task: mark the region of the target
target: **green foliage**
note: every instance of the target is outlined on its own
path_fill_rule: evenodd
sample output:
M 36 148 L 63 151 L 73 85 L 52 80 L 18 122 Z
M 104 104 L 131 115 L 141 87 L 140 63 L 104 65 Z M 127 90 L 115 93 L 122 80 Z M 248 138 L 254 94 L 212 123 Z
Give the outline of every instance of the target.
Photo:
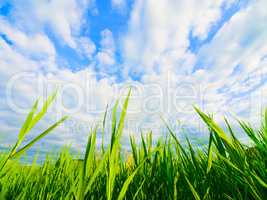
M 67 149 L 63 149 L 57 161 L 47 158 L 43 165 L 37 164 L 35 160 L 30 166 L 22 165 L 17 158 L 66 119 L 61 119 L 22 148 L 20 146 L 25 136 L 45 114 L 55 95 L 51 96 L 37 115 L 38 100 L 34 105 L 19 133 L 17 142 L 8 154 L 0 154 L 1 167 L 0 176 L 0 199 L 68 199 L 72 200 L 95 199 L 106 199 L 110 200 L 117 199 L 203 199 L 207 200 L 216 199 L 267 199 L 267 109 L 260 130 L 256 131 L 247 123 L 239 121 L 240 127 L 250 139 L 254 146 L 250 147 L 238 140 L 229 122 L 225 119 L 227 130 L 222 129 L 211 117 L 195 107 L 198 114 L 209 129 L 209 144 L 205 147 L 195 147 L 187 138 L 187 145 L 182 145 L 174 131 L 164 122 L 169 133 L 165 139 L 152 142 L 152 132 L 146 133 L 141 133 L 140 145 L 134 136 L 130 136 L 131 151 L 123 154 L 120 143 L 130 95 L 130 90 L 119 115 L 119 105 L 117 100 L 112 112 L 111 134 L 109 145 L 104 149 L 104 134 L 107 112 L 105 113 L 103 122 L 99 132 L 98 127 L 91 129 L 88 139 L 85 154 L 82 160 L 76 159 Z M 96 140 L 100 132 L 102 138 L 101 149 L 96 149 Z
M 17 152 L 17 150 L 23 141 L 25 137 L 40 120 L 42 118 L 43 118 L 46 113 L 49 106 L 52 103 L 56 96 L 57 92 L 55 92 L 55 93 L 48 97 L 46 101 L 44 103 L 40 112 L 36 114 L 39 101 L 37 100 L 34 104 L 25 121 L 18 135 L 17 141 L 13 147 L 10 151 L 8 155 L 6 155 L 4 159 L 1 160 L 0 167 L 0 173 L 9 160 L 15 157 L 18 157 L 26 151 L 33 145 L 49 133 L 59 125 L 67 119 L 67 117 L 64 117 L 40 134 L 19 150 Z

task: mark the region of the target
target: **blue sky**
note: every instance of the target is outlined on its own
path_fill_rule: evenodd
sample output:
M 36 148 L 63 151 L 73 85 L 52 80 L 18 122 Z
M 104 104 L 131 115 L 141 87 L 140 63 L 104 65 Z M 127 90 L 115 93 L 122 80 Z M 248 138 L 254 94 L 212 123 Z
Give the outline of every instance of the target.
M 152 0 L 74 0 L 65 1 L 57 0 L 52 1 L 40 0 L 10 1 L 0 0 L 0 110 L 0 123 L 2 127 L 0 134 L 8 133 L 3 143 L 7 145 L 13 141 L 27 111 L 35 98 L 44 97 L 58 85 L 61 89 L 57 106 L 49 114 L 53 116 L 48 117 L 36 128 L 37 132 L 65 113 L 73 118 L 58 130 L 59 134 L 53 133 L 43 143 L 61 145 L 70 143 L 79 149 L 85 142 L 87 128 L 100 122 L 106 104 L 112 105 L 117 98 L 123 96 L 129 85 L 133 86 L 133 96 L 125 132 L 125 141 L 129 134 L 139 134 L 140 130 L 153 129 L 155 137 L 161 137 L 162 127 L 159 116 L 163 115 L 177 127 L 177 119 L 183 127 L 193 127 L 198 132 L 205 132 L 200 121 L 192 109 L 192 105 L 197 105 L 207 111 L 215 113 L 221 123 L 223 114 L 229 117 L 240 116 L 257 125 L 263 109 L 266 105 L 267 59 L 267 13 L 265 0 L 204 0 L 200 3 L 196 0 L 160 0 L 156 2 Z M 204 135 L 193 136 L 198 139 Z

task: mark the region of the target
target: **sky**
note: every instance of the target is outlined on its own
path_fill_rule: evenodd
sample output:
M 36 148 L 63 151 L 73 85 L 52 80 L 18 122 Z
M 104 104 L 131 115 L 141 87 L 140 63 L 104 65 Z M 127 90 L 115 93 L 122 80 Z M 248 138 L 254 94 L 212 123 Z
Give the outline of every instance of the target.
M 101 123 L 107 104 L 108 106 L 108 117 L 116 99 L 123 101 L 130 86 L 132 91 L 122 144 L 129 145 L 129 135 L 140 136 L 141 132 L 146 133 L 152 129 L 154 138 L 163 137 L 166 132 L 160 116 L 167 120 L 180 137 L 187 136 L 197 143 L 202 143 L 206 135 L 203 124 L 193 109 L 193 104 L 207 112 L 212 113 L 219 124 L 223 124 L 224 115 L 234 121 L 237 117 L 248 121 L 255 127 L 259 126 L 263 111 L 267 103 L 267 0 L 201 0 L 163 0 L 23 0 L 0 0 L 0 141 L 2 146 L 8 146 L 14 142 L 27 113 L 36 98 L 43 100 L 57 88 L 59 88 L 58 97 L 46 117 L 26 138 L 30 139 L 64 115 L 71 116 L 68 120 L 36 146 L 50 149 L 59 146 L 70 145 L 79 150 L 83 148 L 91 128 Z M 107 121 L 105 142 L 107 142 L 111 123 Z M 102 143 L 98 138 L 98 144 Z

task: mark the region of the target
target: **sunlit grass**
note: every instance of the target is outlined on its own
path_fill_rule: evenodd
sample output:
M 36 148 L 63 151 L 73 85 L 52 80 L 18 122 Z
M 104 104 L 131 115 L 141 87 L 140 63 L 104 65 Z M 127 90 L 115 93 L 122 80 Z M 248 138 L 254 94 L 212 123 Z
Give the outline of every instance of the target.
M 34 105 L 19 133 L 17 141 L 9 153 L 2 153 L 0 160 L 0 199 L 97 199 L 182 199 L 267 199 L 267 109 L 260 130 L 254 130 L 247 122 L 239 121 L 240 126 L 245 134 L 249 137 L 254 146 L 249 147 L 237 138 L 229 122 L 225 120 L 227 131 L 221 128 L 210 116 L 195 108 L 196 112 L 207 126 L 210 133 L 209 142 L 205 149 L 199 149 L 191 144 L 188 139 L 186 148 L 182 145 L 166 121 L 165 123 L 169 134 L 166 139 L 152 143 L 152 132 L 141 135 L 141 143 L 137 144 L 134 136 L 130 136 L 131 151 L 124 156 L 121 149 L 120 140 L 123 133 L 124 122 L 131 91 L 129 92 L 119 117 L 117 111 L 118 101 L 114 107 L 112 113 L 112 124 L 110 144 L 105 148 L 102 142 L 101 149 L 96 148 L 97 129 L 102 130 L 101 134 L 102 138 L 105 131 L 106 113 L 101 127 L 94 127 L 90 132 L 83 160 L 77 160 L 67 149 L 62 151 L 58 159 L 54 161 L 48 158 L 42 165 L 38 165 L 35 160 L 29 167 L 19 163 L 18 158 L 30 148 L 33 144 L 41 139 L 66 119 L 64 117 L 23 147 L 19 147 L 26 136 L 43 117 L 56 95 L 54 94 L 45 102 L 40 112 L 37 112 L 38 100 Z

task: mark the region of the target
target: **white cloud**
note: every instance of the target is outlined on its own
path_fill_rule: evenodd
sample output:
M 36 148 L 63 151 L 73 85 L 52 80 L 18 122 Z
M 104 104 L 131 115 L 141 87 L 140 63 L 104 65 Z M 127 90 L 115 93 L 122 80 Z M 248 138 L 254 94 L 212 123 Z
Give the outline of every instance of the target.
M 198 94 L 196 103 L 207 111 L 217 113 L 217 115 L 222 115 L 226 114 L 230 115 L 239 114 L 256 124 L 259 118 L 254 116 L 256 109 L 259 114 L 264 104 L 263 100 L 259 102 L 257 98 L 253 98 L 254 91 L 262 90 L 263 84 L 267 79 L 266 68 L 266 62 L 262 59 L 267 55 L 266 42 L 266 26 L 264 25 L 267 19 L 266 12 L 262 9 L 266 7 L 266 1 L 259 1 L 249 4 L 247 8 L 243 9 L 237 13 L 220 29 L 211 42 L 203 45 L 198 54 L 194 54 L 188 51 L 189 43 L 189 33 L 192 30 L 194 36 L 202 39 L 206 38 L 210 28 L 215 23 L 221 18 L 221 6 L 225 4 L 228 8 L 235 1 L 204 1 L 199 4 L 199 1 L 158 1 L 156 5 L 151 1 L 136 1 L 131 16 L 129 26 L 129 30 L 124 39 L 124 53 L 126 65 L 126 69 L 125 76 L 127 76 L 129 68 L 140 68 L 146 75 L 141 79 L 145 86 L 152 80 L 163 88 L 168 86 L 168 79 L 165 74 L 171 73 L 175 80 L 169 83 L 174 85 L 173 89 L 170 89 L 170 96 L 174 97 L 176 89 L 179 89 L 179 85 L 189 84 Z M 188 114 L 188 119 L 185 114 L 181 116 L 174 105 L 169 105 L 170 111 L 165 109 L 165 112 L 184 120 L 186 122 L 193 116 L 192 112 Z M 190 94 L 190 90 L 184 90 L 183 95 L 186 96 Z M 196 63 L 202 69 L 193 70 Z M 184 104 L 189 106 L 193 103 L 189 101 Z M 221 122 L 223 118 L 217 118 Z M 252 105 L 257 105 L 256 108 Z M 168 97 L 165 93 L 164 96 Z
M 46 92 L 51 90 L 55 84 L 61 84 L 61 88 L 58 101 L 47 119 L 40 127 L 43 127 L 63 113 L 71 114 L 72 118 L 63 129 L 59 129 L 57 134 L 50 135 L 46 141 L 62 144 L 71 143 L 78 148 L 85 144 L 88 130 L 93 125 L 101 120 L 107 103 L 112 106 L 115 99 L 122 96 L 127 90 L 124 84 L 133 84 L 133 93 L 130 104 L 126 127 L 127 133 L 137 134 L 140 129 L 153 129 L 156 138 L 161 135 L 162 123 L 160 119 L 160 114 L 170 120 L 172 125 L 177 125 L 177 120 L 184 124 L 202 128 L 199 120 L 192 108 L 192 104 L 196 104 L 207 111 L 215 112 L 219 115 L 241 113 L 245 111 L 249 112 L 249 119 L 254 122 L 258 120 L 256 116 L 267 102 L 265 96 L 267 72 L 266 61 L 263 57 L 267 55 L 266 39 L 266 13 L 264 9 L 267 5 L 264 0 L 256 2 L 233 16 L 218 32 L 211 42 L 203 46 L 197 55 L 188 50 L 190 30 L 198 38 L 205 38 L 210 28 L 221 16 L 221 6 L 225 1 L 192 1 L 166 1 L 160 0 L 155 4 L 153 0 L 143 1 L 137 0 L 134 5 L 129 23 L 129 29 L 124 38 L 124 52 L 125 82 L 117 83 L 113 78 L 106 75 L 99 80 L 98 74 L 88 68 L 74 73 L 67 69 L 62 69 L 56 64 L 55 59 L 57 53 L 48 37 L 44 34 L 43 27 L 37 27 L 47 24 L 59 38 L 61 37 L 65 43 L 93 60 L 93 64 L 97 65 L 101 72 L 105 72 L 118 65 L 115 54 L 117 50 L 112 32 L 107 29 L 102 31 L 99 52 L 90 39 L 77 36 L 77 31 L 82 25 L 82 18 L 81 3 L 57 1 L 47 3 L 41 2 L 40 6 L 31 1 L 29 13 L 20 13 L 22 5 L 17 6 L 16 27 L 11 26 L 4 20 L 0 20 L 0 31 L 6 34 L 14 44 L 10 45 L 0 37 L 0 94 L 4 97 L 7 84 L 14 74 L 25 71 L 33 72 L 33 76 L 23 77 L 14 89 L 14 103 L 27 108 L 36 97 L 31 95 L 45 96 Z M 0 115 L 0 121 L 9 120 L 4 129 L 11 134 L 10 121 L 22 122 L 23 115 L 13 112 L 5 100 L 1 99 L 0 108 L 9 108 Z M 131 81 L 127 72 L 132 69 L 144 72 L 140 82 Z M 201 69 L 193 70 L 194 66 L 199 60 L 202 64 Z M 38 60 L 31 56 L 35 54 L 47 55 Z M 44 83 L 45 87 L 38 87 L 38 76 Z M 51 13 L 57 13 L 54 21 Z M 22 21 L 26 23 L 26 27 L 22 29 Z M 48 74 L 42 71 L 46 67 Z M 234 3 L 230 0 L 228 4 Z
M 126 8 L 126 0 L 113 0 L 111 1 L 112 3 L 113 8 L 117 9 L 122 11 L 122 10 Z
M 64 114 L 70 114 L 73 122 L 71 127 L 66 126 L 57 130 L 57 134 L 53 134 L 46 139 L 45 142 L 49 141 L 53 144 L 58 143 L 62 145 L 72 143 L 75 148 L 85 144 L 88 131 L 93 125 L 99 121 L 105 108 L 106 104 L 113 100 L 112 86 L 109 80 L 105 79 L 97 81 L 95 73 L 85 70 L 75 73 L 68 70 L 61 70 L 55 65 L 55 69 L 48 74 L 44 74 L 41 69 L 40 62 L 26 57 L 12 48 L 4 41 L 0 40 L 1 47 L 0 52 L 0 81 L 0 91 L 2 98 L 0 103 L 0 107 L 6 110 L 6 112 L 1 112 L 0 121 L 5 120 L 6 127 L 2 126 L 5 133 L 9 135 L 11 139 L 8 139 L 7 143 L 12 142 L 17 135 L 17 131 L 21 125 L 26 114 L 25 111 L 29 110 L 30 106 L 37 97 L 44 97 L 55 89 L 57 85 L 61 86 L 57 101 L 45 119 L 31 135 L 35 135 L 54 121 L 58 119 Z M 12 88 L 8 89 L 9 85 Z M 54 142 L 51 141 L 54 137 Z M 15 124 L 11 122 L 16 122 Z
M 103 68 L 101 69 L 105 72 L 107 69 L 105 68 L 108 68 L 115 64 L 115 44 L 112 32 L 110 30 L 106 29 L 101 32 L 101 37 L 100 46 L 101 46 L 100 50 L 97 54 L 96 57 L 98 61 L 99 68 Z
M 66 1 L 58 0 L 50 1 L 42 0 L 38 1 L 26 0 L 26 1 L 14 3 L 15 9 L 12 13 L 14 19 L 17 24 L 21 29 L 25 29 L 31 32 L 42 32 L 45 27 L 49 27 L 52 31 L 63 44 L 66 44 L 75 49 L 77 44 L 76 45 L 75 37 L 79 36 L 79 31 L 84 22 L 84 12 L 89 8 L 93 1 L 82 1 L 70 0 Z
M 0 32 L 8 37 L 8 41 L 9 39 L 13 44 L 14 48 L 21 53 L 27 56 L 28 57 L 33 57 L 39 60 L 47 59 L 50 63 L 54 62 L 56 54 L 54 46 L 47 36 L 45 34 L 39 33 L 33 34 L 29 36 L 27 35 L 23 32 L 11 26 L 8 22 L 3 19 L 0 18 Z
M 212 1 L 206 0 L 201 2 L 193 0 L 181 0 L 173 1 L 160 0 L 156 3 L 152 0 L 144 1 L 138 0 L 134 4 L 129 25 L 129 30 L 124 40 L 124 52 L 125 58 L 128 62 L 127 64 L 139 65 L 146 72 L 151 73 L 156 66 L 160 65 L 160 69 L 172 68 L 175 72 L 175 69 L 184 72 L 190 72 L 191 70 L 190 65 L 184 65 L 180 63 L 192 63 L 193 61 L 192 55 L 186 50 L 189 46 L 189 34 L 191 30 L 194 36 L 201 38 L 205 38 L 210 28 L 221 16 L 221 6 L 224 1 Z M 163 61 L 164 65 L 161 64 Z
M 202 66 L 206 75 L 203 81 L 216 83 L 217 84 L 216 88 L 218 89 L 226 87 L 224 102 L 235 101 L 235 96 L 240 96 L 244 99 L 251 94 L 251 90 L 257 85 L 260 85 L 267 78 L 266 69 L 266 63 L 263 59 L 267 52 L 267 36 L 266 38 L 267 29 L 264 25 L 267 19 L 267 13 L 262 8 L 266 6 L 266 1 L 258 1 L 258 2 L 241 11 L 231 18 L 232 19 L 222 27 L 210 44 L 205 45 L 199 52 L 198 59 L 202 61 Z M 232 104 L 233 109 L 238 104 Z
M 76 39 L 77 47 L 77 49 L 80 55 L 82 55 L 90 59 L 91 59 L 96 50 L 96 47 L 94 43 L 87 37 L 80 37 Z
M 258 66 L 261 59 L 266 53 L 267 49 L 265 44 L 267 39 L 266 35 L 267 29 L 264 25 L 267 18 L 267 13 L 263 10 L 261 8 L 266 6 L 264 1 L 259 1 L 259 2 L 236 14 L 218 33 L 211 43 L 207 45 L 200 51 L 199 58 L 203 60 L 204 64 L 208 65 L 212 64 L 212 68 L 209 70 L 220 72 L 221 75 L 228 76 L 232 73 L 237 64 L 242 64 L 243 73 L 247 74 L 249 72 L 254 70 Z

